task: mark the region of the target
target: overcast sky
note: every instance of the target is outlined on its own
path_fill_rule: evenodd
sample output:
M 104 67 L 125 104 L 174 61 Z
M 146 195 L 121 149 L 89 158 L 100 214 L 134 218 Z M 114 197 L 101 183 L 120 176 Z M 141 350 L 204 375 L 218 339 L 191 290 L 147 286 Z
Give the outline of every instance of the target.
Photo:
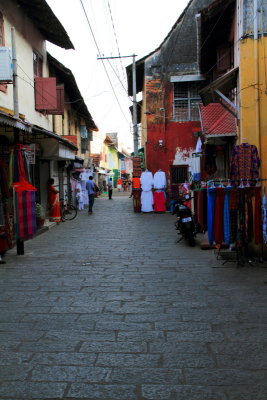
M 129 107 L 132 104 L 127 94 L 125 67 L 132 63 L 132 58 L 124 58 L 120 60 L 97 60 L 98 56 L 124 56 L 137 55 L 137 59 L 141 58 L 157 48 L 167 35 L 190 0 L 79 0 L 78 0 L 46 0 L 54 13 L 64 26 L 76 50 L 64 50 L 48 43 L 48 51 L 73 72 L 82 95 L 95 122 L 101 131 L 105 133 L 112 132 L 118 132 L 120 141 L 124 142 L 124 145 L 133 147 L 133 140 Z M 89 24 L 86 18 L 82 3 L 88 16 Z

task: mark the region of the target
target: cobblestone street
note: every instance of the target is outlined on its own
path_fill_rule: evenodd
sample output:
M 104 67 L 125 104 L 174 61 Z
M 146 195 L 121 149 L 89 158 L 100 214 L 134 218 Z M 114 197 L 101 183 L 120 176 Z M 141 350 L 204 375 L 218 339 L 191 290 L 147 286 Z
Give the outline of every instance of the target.
M 116 194 L 111 202 L 105 197 L 96 199 L 92 216 L 81 210 L 76 219 L 61 224 L 25 243 L 25 255 L 17 257 L 15 248 L 6 255 L 6 265 L 0 265 L 0 339 L 1 348 L 0 361 L 0 399 L 79 399 L 102 400 L 267 400 L 267 269 L 265 264 L 237 268 L 235 264 L 222 265 L 211 250 L 202 251 L 199 246 L 191 248 L 185 243 L 175 243 L 174 217 L 169 214 L 137 214 L 133 212 L 131 198 Z

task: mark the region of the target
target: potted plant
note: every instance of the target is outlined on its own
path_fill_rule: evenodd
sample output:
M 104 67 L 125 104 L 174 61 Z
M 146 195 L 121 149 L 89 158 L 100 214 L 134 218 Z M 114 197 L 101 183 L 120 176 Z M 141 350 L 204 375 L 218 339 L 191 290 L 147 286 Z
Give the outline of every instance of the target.
M 41 228 L 44 224 L 45 220 L 45 215 L 43 207 L 40 203 L 36 203 L 36 208 L 35 206 L 36 214 L 36 218 L 37 228 Z

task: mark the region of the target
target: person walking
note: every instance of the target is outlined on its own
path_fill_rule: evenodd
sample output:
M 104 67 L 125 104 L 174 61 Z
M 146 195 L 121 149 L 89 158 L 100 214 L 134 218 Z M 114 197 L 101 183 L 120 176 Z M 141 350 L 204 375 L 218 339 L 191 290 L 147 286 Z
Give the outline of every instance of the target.
M 108 183 L 108 191 L 109 199 L 112 199 L 113 185 L 112 179 L 111 177 Z
M 88 193 L 89 203 L 88 213 L 91 214 L 92 214 L 92 212 L 95 196 L 96 186 L 93 180 L 93 178 L 94 177 L 90 176 L 88 181 L 86 183 L 86 189 Z

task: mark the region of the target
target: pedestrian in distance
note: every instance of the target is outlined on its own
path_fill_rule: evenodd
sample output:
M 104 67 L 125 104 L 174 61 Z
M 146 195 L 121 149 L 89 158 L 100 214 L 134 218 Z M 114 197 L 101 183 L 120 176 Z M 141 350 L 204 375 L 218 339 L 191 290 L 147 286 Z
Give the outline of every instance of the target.
M 93 176 L 90 176 L 88 181 L 86 183 L 86 189 L 88 193 L 89 203 L 88 213 L 91 214 L 92 214 L 93 210 L 92 212 L 95 196 L 96 190 L 96 186 L 93 180 Z
M 112 179 L 111 177 L 108 183 L 108 193 L 110 201 L 112 199 L 113 185 Z

